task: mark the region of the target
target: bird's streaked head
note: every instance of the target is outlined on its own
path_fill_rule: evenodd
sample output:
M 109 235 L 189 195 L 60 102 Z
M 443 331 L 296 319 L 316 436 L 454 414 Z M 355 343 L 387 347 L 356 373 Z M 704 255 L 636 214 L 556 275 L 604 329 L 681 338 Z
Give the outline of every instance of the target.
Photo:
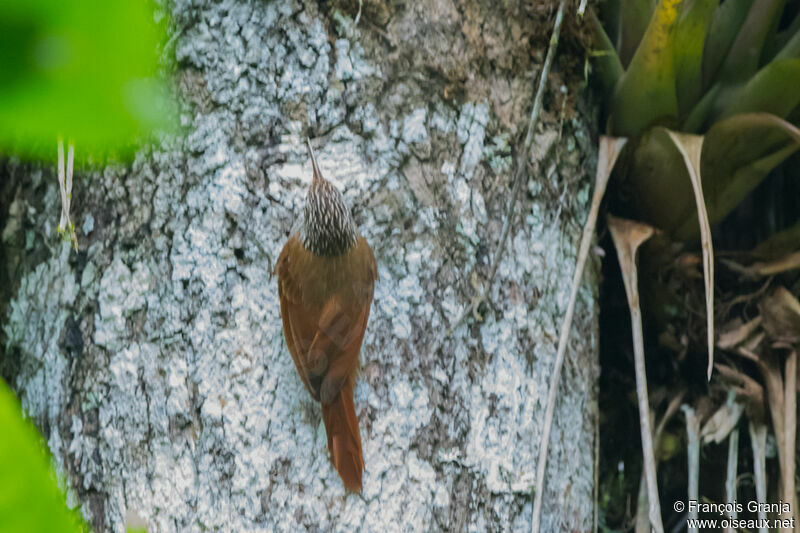
M 331 183 L 324 179 L 318 167 L 310 140 L 307 140 L 308 151 L 312 162 L 313 174 L 312 184 L 309 188 L 303 214 L 303 221 L 301 229 L 301 239 L 305 247 L 317 255 L 324 256 L 339 256 L 356 244 L 357 236 L 356 227 L 351 215 L 344 202 L 342 195 Z

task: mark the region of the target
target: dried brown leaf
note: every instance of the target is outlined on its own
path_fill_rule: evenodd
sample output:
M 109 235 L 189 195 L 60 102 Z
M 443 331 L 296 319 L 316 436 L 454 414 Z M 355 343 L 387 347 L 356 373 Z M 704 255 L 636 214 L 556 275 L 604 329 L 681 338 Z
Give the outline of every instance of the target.
M 759 302 L 759 307 L 763 320 L 763 328 L 768 333 L 773 344 L 777 343 L 790 345 L 800 342 L 800 303 L 785 287 L 779 286 Z
M 784 256 L 775 260 L 764 262 L 757 262 L 750 266 L 747 270 L 759 276 L 769 276 L 800 268 L 800 251 L 798 251 Z
M 730 384 L 730 388 L 735 394 L 737 398 L 744 402 L 749 419 L 764 420 L 764 390 L 761 384 L 751 377 L 729 366 L 715 363 L 715 367 L 720 374 L 724 381 Z
M 723 441 L 737 425 L 743 410 L 740 403 L 733 401 L 728 401 L 723 404 L 717 410 L 705 423 L 700 431 L 700 435 L 705 445 L 710 442 L 719 443 Z
M 713 249 L 710 225 L 705 201 L 703 195 L 703 186 L 700 173 L 701 155 L 704 138 L 703 136 L 673 132 L 668 130 L 668 134 L 682 155 L 692 184 L 700 227 L 701 241 L 703 255 L 707 324 L 707 336 L 708 356 L 707 379 L 710 380 L 713 367 L 714 343 L 714 262 Z
M 654 230 L 651 226 L 634 221 L 608 216 L 608 225 L 617 253 L 631 315 L 636 381 L 636 389 L 642 444 L 644 468 L 647 487 L 650 525 L 655 533 L 663 533 L 663 526 L 661 517 L 657 483 L 654 448 L 650 420 L 641 313 L 638 289 L 638 275 L 636 263 L 636 256 L 639 246 L 654 234 Z
M 731 349 L 747 340 L 756 330 L 761 323 L 761 317 L 759 316 L 743 324 L 738 317 L 724 326 L 718 337 L 716 345 L 720 348 L 726 350 Z

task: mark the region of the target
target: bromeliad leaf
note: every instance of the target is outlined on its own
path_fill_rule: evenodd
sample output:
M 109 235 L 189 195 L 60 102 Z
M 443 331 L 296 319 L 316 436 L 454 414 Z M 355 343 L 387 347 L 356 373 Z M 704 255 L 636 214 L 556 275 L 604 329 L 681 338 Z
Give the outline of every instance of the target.
M 617 253 L 631 316 L 636 382 L 636 387 L 643 455 L 643 466 L 647 488 L 650 524 L 654 533 L 663 533 L 664 529 L 661 516 L 657 482 L 655 457 L 650 418 L 641 311 L 638 284 L 637 252 L 640 246 L 654 234 L 654 228 L 639 222 L 608 216 L 608 225 Z
M 701 71 L 703 52 L 706 36 L 719 0 L 695 0 L 684 2 L 676 28 L 675 49 L 676 88 L 680 114 L 684 114 L 695 105 L 702 93 L 702 71 Z
M 675 84 L 675 65 L 674 61 L 675 39 L 675 28 L 678 10 L 682 0 L 660 0 L 654 12 L 644 36 L 627 70 L 620 79 L 612 97 L 611 133 L 620 136 L 633 136 L 639 134 L 642 129 L 654 121 L 664 117 L 677 117 L 678 107 Z
M 775 60 L 758 70 L 766 40 L 772 39 L 785 0 L 758 0 L 747 7 L 741 0 L 727 0 L 717 10 L 718 17 L 712 22 L 703 61 L 703 76 L 706 93 L 689 114 L 683 126 L 683 130 L 697 133 L 704 132 L 713 122 L 737 113 L 765 111 L 784 117 L 792 110 L 800 99 L 796 94 L 797 68 L 788 61 L 800 52 L 800 39 L 790 38 Z M 727 34 L 746 10 L 747 15 L 742 22 L 740 30 L 730 44 L 730 50 L 721 54 L 729 35 Z M 730 26 L 717 28 L 719 21 L 725 21 Z M 722 61 L 717 73 L 717 61 Z
M 696 215 L 700 223 L 699 226 L 701 237 L 704 277 L 707 324 L 707 336 L 708 358 L 707 377 L 710 381 L 713 368 L 714 340 L 714 315 L 713 311 L 714 299 L 714 259 L 710 225 L 703 192 L 703 186 L 700 175 L 701 157 L 704 140 L 703 136 L 667 131 L 668 135 L 678 149 L 683 158 L 692 187 L 696 206 Z
M 739 89 L 732 92 L 725 100 L 717 120 L 726 118 L 740 113 L 767 112 L 784 119 L 800 102 L 800 59 L 789 58 L 773 61 L 762 69 L 743 86 Z
M 634 204 L 630 207 L 636 219 L 645 221 L 662 230 L 671 236 L 675 229 L 685 221 L 688 211 L 694 209 L 694 204 L 691 185 L 681 155 L 663 127 L 654 127 L 646 131 L 635 145 L 625 179 L 629 185 Z
M 762 51 L 769 32 L 775 27 L 776 19 L 780 16 L 786 0 L 755 0 L 750 7 L 747 16 L 722 65 L 719 74 L 718 79 L 725 82 L 739 81 L 749 79 L 758 69 Z
M 594 11 L 590 6 L 588 12 L 588 17 L 593 36 L 595 49 L 592 52 L 595 68 L 601 83 L 605 95 L 609 95 L 617 83 L 623 72 L 622 64 L 616 50 Z
M 619 43 L 618 48 L 620 58 L 623 64 L 627 66 L 633 57 L 640 42 L 648 27 L 655 7 L 655 1 L 651 0 L 620 0 L 620 7 Z
M 728 81 L 719 81 L 709 90 L 688 116 L 683 127 L 684 131 L 703 132 L 712 122 L 740 113 L 767 112 L 785 118 L 800 102 L 800 93 L 797 89 L 800 78 L 800 59 L 791 56 L 800 53 L 800 34 L 797 39 L 792 39 L 776 58 L 746 82 Z
M 776 49 L 780 47 L 780 50 L 774 59 L 782 59 L 790 57 L 800 57 L 800 12 L 795 17 L 790 27 L 776 35 L 775 41 L 776 45 Z
M 789 228 L 774 235 L 765 241 L 761 242 L 756 248 L 750 251 L 751 256 L 764 260 L 773 260 L 785 256 L 790 253 L 800 250 L 800 221 Z
M 703 88 L 707 89 L 712 86 L 720 67 L 725 59 L 739 31 L 742 26 L 753 3 L 753 0 L 726 0 L 717 9 L 710 27 L 707 41 L 704 49 L 703 62 Z

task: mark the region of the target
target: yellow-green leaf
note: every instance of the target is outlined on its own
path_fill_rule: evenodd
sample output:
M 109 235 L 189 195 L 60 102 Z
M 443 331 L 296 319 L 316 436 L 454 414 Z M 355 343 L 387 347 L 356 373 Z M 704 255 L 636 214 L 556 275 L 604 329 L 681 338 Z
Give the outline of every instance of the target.
M 643 38 L 627 70 L 620 79 L 613 94 L 610 117 L 611 133 L 618 136 L 635 136 L 646 126 L 659 119 L 677 116 L 678 108 L 675 84 L 675 69 L 674 60 L 675 30 L 678 10 L 682 0 L 660 0 L 656 8 Z
M 800 57 L 800 14 L 798 14 L 795 22 L 787 31 L 788 33 L 786 42 L 775 57 L 776 60 Z
M 800 221 L 789 228 L 771 236 L 766 240 L 759 243 L 756 248 L 750 251 L 751 256 L 764 260 L 773 260 L 786 255 L 799 249 L 800 247 Z
M 715 122 L 734 115 L 744 113 L 767 112 L 785 119 L 800 102 L 800 92 L 797 88 L 800 84 L 800 59 L 794 58 L 780 59 L 776 58 L 746 82 L 728 82 L 721 80 L 714 85 L 695 106 L 684 123 L 683 130 L 690 132 L 704 132 Z
M 652 0 L 620 0 L 620 14 L 618 54 L 622 63 L 628 66 L 638 47 L 651 19 L 654 9 L 656 3 Z

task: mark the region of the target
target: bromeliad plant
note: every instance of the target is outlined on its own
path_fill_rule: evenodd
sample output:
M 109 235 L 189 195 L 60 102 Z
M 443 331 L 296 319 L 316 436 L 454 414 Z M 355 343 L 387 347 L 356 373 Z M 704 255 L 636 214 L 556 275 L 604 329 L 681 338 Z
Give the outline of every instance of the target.
M 647 492 L 643 530 L 663 531 L 655 475 L 653 432 L 649 430 L 650 407 L 648 403 L 641 333 L 641 315 L 637 293 L 636 248 L 656 229 L 673 242 L 701 242 L 706 304 L 709 380 L 712 374 L 715 339 L 713 323 L 714 266 L 710 225 L 722 221 L 777 166 L 800 148 L 800 24 L 800 14 L 792 3 L 783 0 L 610 0 L 605 4 L 604 25 L 590 9 L 588 16 L 595 36 L 594 66 L 604 93 L 607 136 L 601 137 L 595 190 L 590 213 L 584 229 L 569 303 L 561 331 L 555 367 L 551 380 L 537 472 L 533 524 L 536 531 L 546 462 L 550 423 L 578 285 L 593 236 L 599 205 L 611 175 L 631 200 L 614 207 L 643 224 L 610 217 L 609 226 L 617 248 L 631 310 L 637 377 L 637 390 Z M 794 479 L 793 465 L 782 477 Z
M 699 231 L 693 191 L 677 147 L 665 134 L 665 128 L 703 137 L 699 172 L 710 223 L 720 222 L 780 163 L 800 148 L 800 131 L 793 125 L 800 121 L 800 16 L 785 29 L 779 31 L 787 0 L 662 0 L 655 6 L 648 0 L 619 0 L 607 19 L 619 30 L 616 48 L 593 12 L 589 16 L 598 39 L 597 72 L 607 98 L 607 134 L 637 139 L 629 163 L 620 177 L 631 186 L 633 215 L 680 240 L 696 239 Z
M 701 238 L 706 304 L 709 380 L 713 366 L 714 338 L 714 266 L 710 224 L 721 222 L 777 166 L 800 148 L 800 106 L 800 13 L 784 0 L 659 0 L 620 0 L 610 3 L 604 27 L 593 13 L 589 15 L 598 41 L 597 68 L 605 96 L 608 135 L 629 138 L 628 148 L 613 172 L 631 198 L 621 206 L 627 215 L 658 229 L 670 240 L 687 243 Z M 641 529 L 662 530 L 655 475 L 654 444 L 648 425 L 649 414 L 641 334 L 634 351 L 637 367 L 637 388 L 648 497 L 649 509 L 639 508 L 639 517 L 649 515 Z M 775 432 L 781 448 L 782 497 L 795 504 L 794 481 L 794 458 L 795 409 L 786 409 L 786 425 L 793 430 L 784 432 L 783 394 L 772 410 Z M 697 497 L 698 438 L 690 439 L 689 497 Z M 619 219 L 608 220 L 620 258 L 630 242 Z M 636 256 L 620 263 L 627 286 L 636 282 Z M 795 383 L 796 351 L 791 351 L 786 366 L 786 382 Z M 634 332 L 641 327 L 638 297 L 630 303 Z M 695 412 L 686 405 L 688 435 L 696 434 L 700 420 L 688 415 Z M 773 357 L 775 342 L 764 342 L 764 357 Z M 795 396 L 794 386 L 785 389 L 787 402 Z M 616 47 L 608 35 L 614 34 Z

